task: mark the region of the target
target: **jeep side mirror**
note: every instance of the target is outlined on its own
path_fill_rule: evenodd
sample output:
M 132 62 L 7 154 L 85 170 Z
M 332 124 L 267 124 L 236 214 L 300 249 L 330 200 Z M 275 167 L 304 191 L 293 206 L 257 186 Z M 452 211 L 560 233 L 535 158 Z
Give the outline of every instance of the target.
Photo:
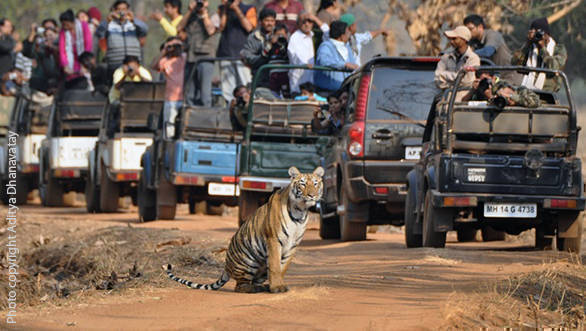
M 159 120 L 158 115 L 159 114 L 151 113 L 148 115 L 147 122 L 147 128 L 154 133 L 158 128 L 158 124 Z

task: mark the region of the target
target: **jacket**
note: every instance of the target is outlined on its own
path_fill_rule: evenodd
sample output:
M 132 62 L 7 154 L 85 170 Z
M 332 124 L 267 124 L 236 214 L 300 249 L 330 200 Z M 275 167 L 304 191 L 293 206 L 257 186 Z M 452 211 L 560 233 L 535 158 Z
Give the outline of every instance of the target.
M 330 67 L 336 69 L 344 69 L 346 63 L 352 63 L 357 64 L 356 59 L 349 45 L 345 44 L 348 51 L 348 59 L 346 62 L 337 50 L 335 45 L 328 39 L 323 42 L 319 47 L 317 53 L 316 65 Z M 316 70 L 314 74 L 314 79 L 315 85 L 322 89 L 333 91 L 338 90 L 346 77 L 350 75 L 350 72 L 334 71 L 328 71 Z

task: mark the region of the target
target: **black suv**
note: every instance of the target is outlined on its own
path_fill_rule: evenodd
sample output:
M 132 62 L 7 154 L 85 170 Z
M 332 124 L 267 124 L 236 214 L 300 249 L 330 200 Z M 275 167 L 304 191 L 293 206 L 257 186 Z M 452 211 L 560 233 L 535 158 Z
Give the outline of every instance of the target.
M 344 241 L 366 239 L 366 225 L 377 224 L 403 225 L 403 208 L 406 192 L 406 176 L 419 158 L 425 121 L 433 98 L 438 92 L 434 84 L 434 71 L 439 58 L 419 57 L 382 57 L 372 59 L 344 81 L 341 89 L 348 93 L 344 125 L 338 134 L 330 140 L 322 160 L 326 173 L 324 179 L 325 185 L 323 199 L 320 203 L 320 236 L 324 239 L 340 238 Z
M 437 116 L 432 124 L 430 142 L 424 142 L 423 158 L 408 175 L 409 190 L 405 206 L 405 234 L 407 247 L 445 247 L 446 231 L 457 230 L 460 238 L 485 227 L 515 235 L 527 229 L 536 228 L 536 248 L 550 247 L 555 236 L 558 249 L 580 252 L 582 229 L 581 213 L 584 209 L 583 186 L 580 158 L 576 157 L 578 134 L 575 109 L 572 102 L 566 76 L 560 71 L 522 67 L 479 67 L 475 70 L 505 72 L 510 71 L 542 73 L 562 78 L 564 87 L 558 95 L 534 89 L 542 104 L 535 108 L 504 105 L 497 102 L 457 101 L 464 72 L 460 72 L 453 87 L 443 95 L 437 106 Z

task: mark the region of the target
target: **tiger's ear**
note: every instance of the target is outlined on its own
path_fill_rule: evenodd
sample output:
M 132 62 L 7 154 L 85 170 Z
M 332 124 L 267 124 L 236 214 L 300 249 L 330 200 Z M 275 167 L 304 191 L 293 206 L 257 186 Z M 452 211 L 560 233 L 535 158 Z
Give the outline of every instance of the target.
M 288 172 L 291 178 L 294 178 L 300 175 L 300 171 L 295 167 L 293 166 L 289 168 Z
M 323 177 L 324 175 L 324 169 L 320 166 L 316 168 L 313 172 L 313 174 L 319 176 L 319 177 Z

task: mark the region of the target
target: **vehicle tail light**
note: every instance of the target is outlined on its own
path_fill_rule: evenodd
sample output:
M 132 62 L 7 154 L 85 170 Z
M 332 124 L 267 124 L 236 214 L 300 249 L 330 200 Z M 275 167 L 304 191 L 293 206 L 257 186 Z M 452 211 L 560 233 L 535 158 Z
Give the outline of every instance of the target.
M 139 176 L 139 174 L 135 172 L 131 172 L 133 173 L 117 173 L 116 176 L 116 181 L 134 181 L 138 180 Z
M 245 180 L 242 184 L 243 188 L 248 189 L 266 190 L 267 188 L 267 183 L 265 182 L 253 181 L 249 181 Z
M 577 201 L 572 199 L 545 199 L 543 204 L 544 208 L 564 208 L 573 209 L 577 208 Z
M 23 166 L 22 173 L 32 173 L 39 172 L 39 165 L 25 165 L 27 166 Z
M 371 74 L 366 74 L 361 77 L 360 85 L 356 101 L 355 116 L 355 120 L 352 124 L 348 132 L 349 136 L 348 152 L 353 158 L 364 157 L 364 144 L 365 120 L 368 101 L 369 89 L 371 78 Z
M 388 194 L 389 190 L 389 188 L 387 187 L 375 187 L 374 190 L 377 194 Z
M 443 202 L 443 206 L 448 207 L 464 207 L 477 206 L 477 198 L 475 197 L 444 197 Z
M 203 179 L 198 176 L 182 175 L 176 175 L 174 178 L 173 183 L 177 185 L 189 185 L 200 186 L 205 184 Z
M 238 178 L 233 176 L 226 176 L 222 177 L 222 182 L 227 183 L 236 183 L 238 180 Z
M 54 175 L 55 177 L 64 178 L 75 178 L 80 177 L 80 171 L 78 170 L 66 170 L 58 169 L 54 171 Z

